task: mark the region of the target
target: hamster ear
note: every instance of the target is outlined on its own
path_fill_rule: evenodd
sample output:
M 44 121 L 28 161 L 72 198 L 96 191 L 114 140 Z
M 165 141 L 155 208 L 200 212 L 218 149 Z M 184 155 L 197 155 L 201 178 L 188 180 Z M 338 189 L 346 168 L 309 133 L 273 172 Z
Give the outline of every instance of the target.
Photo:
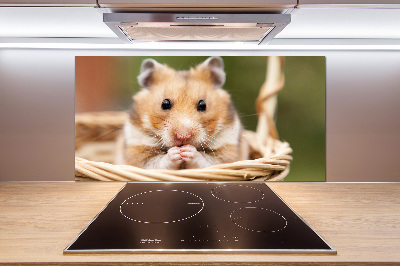
M 154 79 L 153 76 L 154 76 L 154 72 L 157 67 L 162 66 L 161 64 L 160 64 L 156 61 L 152 59 L 146 59 L 142 62 L 141 66 L 141 70 L 139 76 L 137 77 L 139 85 L 144 88 L 148 88 L 151 86 Z
M 224 71 L 224 64 L 222 58 L 218 56 L 208 58 L 205 62 L 204 61 L 201 65 L 202 68 L 207 68 L 210 72 L 210 77 L 212 81 L 217 88 L 219 88 L 223 86 L 225 82 L 226 75 Z

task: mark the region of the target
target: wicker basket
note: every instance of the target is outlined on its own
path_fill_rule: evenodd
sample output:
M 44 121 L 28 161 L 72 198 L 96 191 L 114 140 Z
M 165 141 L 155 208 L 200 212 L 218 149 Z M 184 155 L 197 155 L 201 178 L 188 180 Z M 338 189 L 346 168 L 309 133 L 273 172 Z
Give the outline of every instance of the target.
M 125 181 L 249 181 L 282 181 L 289 173 L 292 149 L 288 143 L 279 141 L 273 118 L 277 99 L 276 95 L 284 86 L 283 57 L 268 57 L 268 65 L 266 81 L 261 88 L 256 104 L 258 116 L 258 123 L 256 132 L 244 131 L 244 140 L 249 146 L 249 160 L 239 161 L 232 163 L 215 165 L 207 168 L 178 170 L 154 169 L 144 169 L 127 165 L 113 165 L 115 154 L 116 139 L 127 117 L 127 113 L 119 112 L 80 113 L 75 115 L 75 174 L 76 180 Z

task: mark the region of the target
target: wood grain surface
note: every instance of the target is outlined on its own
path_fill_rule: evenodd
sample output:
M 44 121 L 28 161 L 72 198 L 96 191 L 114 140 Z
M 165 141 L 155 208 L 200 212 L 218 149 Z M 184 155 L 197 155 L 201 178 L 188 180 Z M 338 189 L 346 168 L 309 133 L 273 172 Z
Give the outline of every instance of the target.
M 337 250 L 338 255 L 282 255 L 260 254 L 145 254 L 81 255 L 63 255 L 63 250 L 125 184 L 117 182 L 21 182 L 19 183 L 0 183 L 0 264 L 61 264 L 80 265 L 105 263 L 110 264 L 123 264 L 131 262 L 142 264 L 149 262 L 159 265 L 173 265 L 216 264 L 229 265 L 233 264 L 244 265 L 249 264 L 294 265 L 351 265 L 400 265 L 400 183 L 269 183 L 270 187 L 276 192 L 330 244 Z

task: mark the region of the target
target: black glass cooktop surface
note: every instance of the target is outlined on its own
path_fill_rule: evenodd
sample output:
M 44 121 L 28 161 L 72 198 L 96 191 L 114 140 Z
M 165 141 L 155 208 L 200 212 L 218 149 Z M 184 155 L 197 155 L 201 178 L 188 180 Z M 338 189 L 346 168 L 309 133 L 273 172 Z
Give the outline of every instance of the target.
M 278 196 L 265 183 L 127 183 L 107 205 L 64 251 L 64 253 L 151 252 L 259 252 L 282 253 L 337 253 Z

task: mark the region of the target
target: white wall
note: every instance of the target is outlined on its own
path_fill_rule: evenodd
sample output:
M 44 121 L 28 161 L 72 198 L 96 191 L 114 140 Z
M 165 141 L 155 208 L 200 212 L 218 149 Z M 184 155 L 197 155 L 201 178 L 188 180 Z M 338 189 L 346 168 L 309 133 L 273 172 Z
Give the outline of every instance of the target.
M 314 55 L 327 56 L 327 147 L 327 181 L 400 181 L 400 66 L 400 51 L 394 51 L 217 51 L 171 51 L 85 50 L 41 49 L 0 49 L 0 181 L 33 180 L 74 180 L 74 57 L 86 55 L 130 56 L 139 55 L 222 55 L 287 55 L 307 56 Z

